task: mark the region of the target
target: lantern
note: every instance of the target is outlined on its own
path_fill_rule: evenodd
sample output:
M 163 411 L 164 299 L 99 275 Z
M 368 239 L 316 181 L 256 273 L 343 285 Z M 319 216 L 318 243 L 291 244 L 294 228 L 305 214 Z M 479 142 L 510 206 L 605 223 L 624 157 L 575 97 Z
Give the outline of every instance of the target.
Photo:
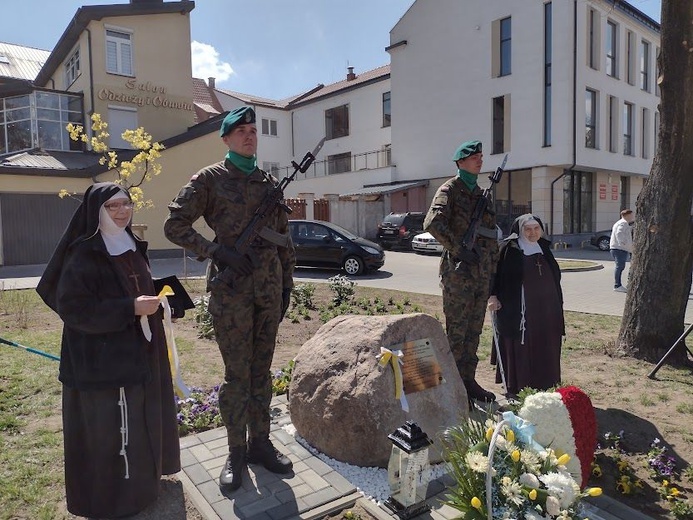
M 388 436 L 393 445 L 388 467 L 388 480 L 392 495 L 383 504 L 401 519 L 406 520 L 430 509 L 429 505 L 425 503 L 429 463 L 428 447 L 433 443 L 415 422 L 409 421 Z

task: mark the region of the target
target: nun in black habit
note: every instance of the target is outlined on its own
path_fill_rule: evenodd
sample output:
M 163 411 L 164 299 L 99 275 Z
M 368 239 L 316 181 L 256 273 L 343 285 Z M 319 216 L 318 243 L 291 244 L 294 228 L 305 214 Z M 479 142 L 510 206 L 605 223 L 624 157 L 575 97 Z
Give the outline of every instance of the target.
M 130 228 L 133 206 L 128 191 L 109 181 L 90 186 L 61 239 L 37 287 L 38 294 L 61 317 L 63 325 L 59 379 L 63 384 L 62 406 L 67 509 L 75 515 L 96 518 L 114 518 L 133 515 L 157 500 L 161 474 L 173 474 L 181 469 L 174 394 L 159 301 L 156 296 L 146 254 L 147 244 L 134 236 Z
M 511 234 L 500 244 L 500 255 L 495 278 L 488 304 L 489 310 L 495 311 L 501 358 L 508 394 L 515 395 L 525 387 L 546 390 L 559 384 L 561 380 L 560 361 L 562 339 L 565 333 L 560 269 L 551 251 L 550 242 L 543 237 L 543 224 L 539 218 L 531 214 L 525 214 L 516 219 L 511 228 Z M 500 365 L 497 369 L 496 383 L 501 383 Z M 497 362 L 494 349 L 491 362 Z

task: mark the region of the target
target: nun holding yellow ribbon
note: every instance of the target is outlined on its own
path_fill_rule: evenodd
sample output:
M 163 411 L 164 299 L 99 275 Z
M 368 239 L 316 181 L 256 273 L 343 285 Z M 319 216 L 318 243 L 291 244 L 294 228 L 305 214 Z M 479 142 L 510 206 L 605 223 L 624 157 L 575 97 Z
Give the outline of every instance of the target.
M 161 304 L 166 297 L 156 291 L 146 255 L 147 243 L 135 237 L 131 229 L 133 203 L 127 190 L 114 183 L 96 183 L 89 187 L 56 248 L 37 287 L 38 294 L 60 317 L 63 322 L 59 376 L 62 385 L 62 407 L 67 508 L 74 515 L 95 518 L 113 518 L 134 515 L 157 500 L 162 475 L 177 473 L 181 469 L 174 389 Z

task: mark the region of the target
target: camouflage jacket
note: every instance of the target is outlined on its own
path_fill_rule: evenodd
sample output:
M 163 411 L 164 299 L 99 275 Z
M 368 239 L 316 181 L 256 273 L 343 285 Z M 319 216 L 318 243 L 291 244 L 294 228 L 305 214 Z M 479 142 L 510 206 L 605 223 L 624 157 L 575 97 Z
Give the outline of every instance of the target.
M 170 241 L 203 257 L 212 258 L 214 252 L 221 245 L 232 246 L 249 223 L 258 207 L 270 188 L 270 184 L 259 168 L 249 175 L 244 174 L 228 161 L 223 161 L 204 168 L 195 174 L 169 205 L 170 214 L 164 225 L 165 235 Z M 286 212 L 277 207 L 275 218 L 270 218 L 267 225 L 271 230 L 289 236 L 289 246 L 285 248 L 267 243 L 255 252 L 261 262 L 271 262 L 271 256 L 278 255 L 282 270 L 282 288 L 289 288 L 293 287 L 293 272 L 295 264 L 295 253 L 288 229 L 288 220 Z M 192 226 L 201 216 L 207 224 L 216 234 L 216 243 L 207 239 Z M 275 182 L 274 178 L 265 173 Z
M 477 185 L 472 192 L 467 187 L 457 176 L 445 182 L 437 191 L 424 221 L 424 230 L 430 233 L 443 245 L 445 249 L 441 263 L 441 272 L 448 266 L 454 263 L 454 259 L 459 257 L 461 250 L 461 241 L 470 224 L 471 216 L 477 201 L 482 196 L 482 191 Z M 481 255 L 480 267 L 491 276 L 495 273 L 498 256 L 498 250 L 495 213 L 489 207 L 483 214 L 476 243 Z

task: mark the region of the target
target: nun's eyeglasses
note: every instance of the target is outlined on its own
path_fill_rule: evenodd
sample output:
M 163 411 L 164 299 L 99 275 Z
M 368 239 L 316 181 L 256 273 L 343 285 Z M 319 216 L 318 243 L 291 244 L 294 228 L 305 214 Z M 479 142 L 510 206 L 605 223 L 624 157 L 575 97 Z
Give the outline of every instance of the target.
M 103 205 L 109 211 L 113 212 L 117 212 L 121 209 L 128 209 L 128 210 L 133 208 L 133 202 L 129 201 L 122 202 L 108 202 Z

